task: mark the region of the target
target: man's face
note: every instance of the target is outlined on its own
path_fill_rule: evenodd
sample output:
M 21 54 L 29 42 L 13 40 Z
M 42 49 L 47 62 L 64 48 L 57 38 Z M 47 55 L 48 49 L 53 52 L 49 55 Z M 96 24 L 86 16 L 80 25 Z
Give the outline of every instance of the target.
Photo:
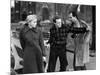
M 31 26 L 35 28 L 37 24 L 37 19 L 35 19 L 31 21 L 30 24 Z
M 69 20 L 72 20 L 73 18 L 73 16 L 71 12 L 68 16 Z
M 78 19 L 76 17 L 71 14 L 73 13 L 70 13 L 68 17 L 70 21 L 76 21 Z
M 56 19 L 56 23 L 55 23 L 57 27 L 61 27 L 62 23 L 61 19 Z

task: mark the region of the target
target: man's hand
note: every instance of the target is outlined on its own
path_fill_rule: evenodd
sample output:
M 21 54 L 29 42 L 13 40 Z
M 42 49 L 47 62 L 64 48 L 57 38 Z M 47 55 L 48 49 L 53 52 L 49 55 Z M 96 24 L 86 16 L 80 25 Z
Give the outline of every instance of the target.
M 43 57 L 43 61 L 46 61 L 46 57 L 44 55 Z

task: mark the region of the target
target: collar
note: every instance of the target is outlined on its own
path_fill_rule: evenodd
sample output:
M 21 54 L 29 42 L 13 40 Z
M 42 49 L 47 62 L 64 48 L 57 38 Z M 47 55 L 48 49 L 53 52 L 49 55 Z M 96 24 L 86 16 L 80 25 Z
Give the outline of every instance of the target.
M 31 28 L 32 31 L 37 33 L 38 32 L 37 28 Z
M 28 32 L 28 31 L 32 30 L 32 31 L 37 33 L 37 31 L 38 33 L 37 28 L 30 28 L 27 26 L 24 27 L 24 32 Z

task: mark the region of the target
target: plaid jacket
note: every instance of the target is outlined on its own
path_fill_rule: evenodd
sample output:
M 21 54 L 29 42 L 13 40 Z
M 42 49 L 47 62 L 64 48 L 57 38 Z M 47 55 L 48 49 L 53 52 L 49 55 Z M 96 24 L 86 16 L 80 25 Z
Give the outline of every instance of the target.
M 55 26 L 55 24 L 50 30 L 50 37 L 48 43 L 50 43 L 50 45 L 57 46 L 67 45 L 66 44 L 67 38 L 67 34 L 70 33 L 78 34 L 79 33 L 85 33 L 86 32 L 86 28 L 79 28 L 73 27 L 75 28 L 63 25 L 62 26 L 62 27 L 57 29 Z

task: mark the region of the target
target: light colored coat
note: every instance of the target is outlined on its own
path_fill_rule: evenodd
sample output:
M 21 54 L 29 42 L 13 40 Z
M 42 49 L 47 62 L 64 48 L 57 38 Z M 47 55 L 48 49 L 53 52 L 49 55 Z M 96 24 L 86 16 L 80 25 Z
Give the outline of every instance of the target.
M 89 62 L 89 45 L 91 34 L 90 30 L 89 32 L 87 32 L 83 34 L 77 34 L 77 37 L 75 39 L 75 60 L 76 58 L 75 64 L 76 62 L 75 66 L 83 66 L 84 64 Z

